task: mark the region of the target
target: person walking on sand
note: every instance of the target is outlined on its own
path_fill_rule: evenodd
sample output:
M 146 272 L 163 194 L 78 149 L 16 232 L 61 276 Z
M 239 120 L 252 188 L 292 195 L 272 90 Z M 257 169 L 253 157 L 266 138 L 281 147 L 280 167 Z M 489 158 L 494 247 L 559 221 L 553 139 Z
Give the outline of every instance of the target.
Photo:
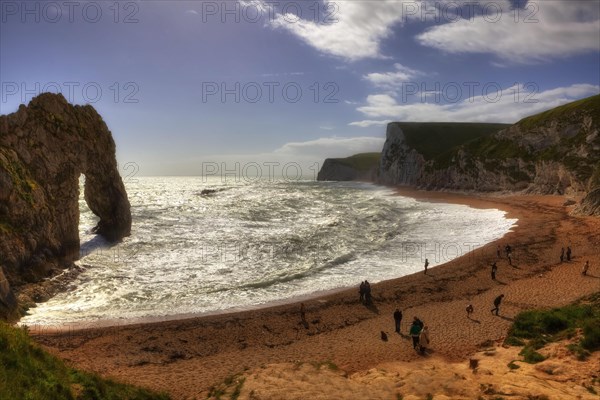
M 359 289 L 359 293 L 360 297 L 359 299 L 361 303 L 364 303 L 365 293 L 365 282 L 363 281 L 362 280 Z
M 497 265 L 495 261 L 491 266 L 491 278 L 492 280 L 496 280 Z M 509 258 L 510 260 L 510 255 Z
M 470 318 L 470 316 L 474 311 L 473 305 L 471 304 L 470 304 L 466 307 L 467 317 Z
M 508 257 L 509 255 L 510 257 L 510 254 L 512 250 L 511 246 L 508 243 L 505 247 L 505 251 Z
M 365 286 L 364 297 L 365 295 L 365 303 L 366 305 L 370 305 L 372 304 L 372 300 L 370 283 L 369 283 L 366 279 L 364 284 Z
M 419 343 L 419 339 L 420 333 L 422 329 L 422 324 L 420 320 L 415 316 L 412 324 L 409 331 L 409 335 L 412 337 L 413 347 L 416 351 L 418 349 Z
M 494 308 L 491 311 L 493 315 L 495 311 L 495 315 L 498 316 L 499 311 L 499 307 L 504 297 L 504 294 L 501 294 L 501 295 L 495 298 L 493 304 L 494 304 Z
M 401 323 L 403 316 L 401 311 L 397 308 L 394 313 L 393 315 L 395 323 L 395 331 L 396 333 L 400 333 Z
M 581 275 L 586 276 L 589 268 L 589 260 L 587 260 L 584 265 L 582 269 Z
M 421 330 L 419 334 L 419 349 L 421 353 L 421 354 L 425 354 L 425 352 L 430 342 L 428 327 L 424 326 Z
M 566 257 L 567 257 L 567 261 L 571 261 L 571 259 L 572 251 L 570 246 L 567 246 Z
M 429 265 L 429 262 L 427 258 L 425 259 L 424 270 L 424 274 L 427 274 L 427 270 Z
M 563 247 L 561 248 L 560 263 L 563 263 L 565 256 L 565 248 Z

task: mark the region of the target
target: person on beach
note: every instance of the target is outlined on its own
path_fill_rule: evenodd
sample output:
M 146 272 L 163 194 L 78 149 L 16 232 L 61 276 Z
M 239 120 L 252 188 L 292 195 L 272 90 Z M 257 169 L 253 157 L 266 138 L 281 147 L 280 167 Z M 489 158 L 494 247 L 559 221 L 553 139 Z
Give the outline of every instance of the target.
M 423 326 L 421 321 L 415 316 L 412 324 L 409 331 L 409 334 L 412 338 L 413 343 L 413 347 L 415 350 L 418 349 L 419 343 L 419 337 Z
M 494 308 L 491 311 L 493 315 L 495 311 L 495 315 L 498 316 L 499 311 L 499 307 L 504 297 L 504 294 L 501 294 L 501 295 L 495 298 L 493 304 L 494 304 Z
M 501 249 L 499 244 L 497 247 L 497 258 L 501 258 Z
M 403 316 L 401 311 L 397 308 L 394 313 L 393 315 L 395 323 L 395 331 L 396 333 L 400 333 L 401 323 Z
M 512 261 L 512 256 L 510 253 L 507 257 L 509 265 L 512 266 L 513 266 Z
M 505 247 L 505 251 L 508 257 L 509 256 L 510 256 L 512 249 L 510 245 L 508 243 Z
M 561 248 L 560 263 L 563 263 L 565 255 L 565 248 L 563 247 Z
M 428 327 L 424 326 L 420 331 L 418 341 L 419 339 L 419 349 L 421 353 L 421 354 L 425 354 L 425 352 L 430 342 Z
M 424 274 L 427 274 L 427 270 L 429 265 L 429 262 L 427 258 L 425 259 L 424 270 Z
M 584 265 L 581 273 L 584 276 L 586 276 L 589 268 L 589 260 L 587 260 Z
M 363 281 L 361 281 L 361 283 L 359 287 L 359 292 L 360 298 L 359 296 L 359 301 L 364 304 L 365 294 L 365 282 Z
M 372 303 L 371 290 L 370 283 L 366 280 L 365 279 L 364 286 L 364 290 L 365 304 L 367 305 L 371 305 Z
M 467 317 L 468 318 L 470 318 L 470 316 L 474 311 L 473 305 L 471 304 L 470 304 L 466 307 Z
M 570 246 L 567 246 L 566 257 L 567 257 L 567 261 L 571 261 L 571 259 L 572 251 Z
M 495 261 L 491 266 L 491 278 L 492 280 L 496 280 L 497 265 Z M 509 258 L 510 260 L 510 257 Z

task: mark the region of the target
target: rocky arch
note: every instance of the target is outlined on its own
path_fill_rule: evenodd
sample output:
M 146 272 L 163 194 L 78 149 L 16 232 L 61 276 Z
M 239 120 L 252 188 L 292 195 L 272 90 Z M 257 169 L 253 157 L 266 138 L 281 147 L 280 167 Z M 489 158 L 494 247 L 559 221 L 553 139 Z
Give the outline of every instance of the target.
M 125 188 L 117 168 L 114 140 L 105 123 L 92 106 L 71 106 L 61 94 L 44 93 L 31 100 L 27 106 L 23 105 L 13 114 L 0 116 L 0 317 L 8 318 L 16 312 L 15 303 L 11 288 L 17 288 L 27 283 L 36 282 L 72 264 L 79 256 L 79 177 L 82 173 L 86 177 L 84 194 L 88 206 L 100 219 L 95 231 L 111 241 L 117 241 L 130 234 L 131 226 L 130 206 Z

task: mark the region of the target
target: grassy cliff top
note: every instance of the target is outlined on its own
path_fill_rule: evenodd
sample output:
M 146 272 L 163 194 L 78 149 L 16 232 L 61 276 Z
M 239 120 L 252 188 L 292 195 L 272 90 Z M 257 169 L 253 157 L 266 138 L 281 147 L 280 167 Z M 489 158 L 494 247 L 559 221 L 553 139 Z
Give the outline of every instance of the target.
M 569 103 L 543 112 L 538 114 L 527 117 L 518 122 L 517 125 L 525 129 L 531 129 L 536 127 L 545 125 L 546 122 L 554 120 L 559 120 L 563 118 L 567 118 L 575 112 L 579 114 L 584 113 L 588 113 L 592 115 L 600 116 L 600 95 L 597 95 Z
M 168 396 L 151 392 L 147 390 L 105 379 L 93 374 L 79 371 L 68 367 L 56 357 L 49 354 L 39 346 L 32 342 L 25 329 L 15 328 L 0 321 L 0 399 L 26 399 L 67 400 L 92 399 L 113 400 L 168 400 Z
M 401 128 L 405 136 L 407 145 L 416 150 L 427 159 L 431 159 L 443 153 L 449 149 L 460 145 L 474 139 L 489 136 L 497 132 L 510 126 L 509 124 L 491 123 L 453 123 L 447 122 L 437 123 L 395 122 Z
M 359 171 L 367 171 L 373 167 L 378 166 L 380 161 L 381 153 L 362 153 L 343 158 L 337 158 L 331 159 L 337 162 L 355 169 Z

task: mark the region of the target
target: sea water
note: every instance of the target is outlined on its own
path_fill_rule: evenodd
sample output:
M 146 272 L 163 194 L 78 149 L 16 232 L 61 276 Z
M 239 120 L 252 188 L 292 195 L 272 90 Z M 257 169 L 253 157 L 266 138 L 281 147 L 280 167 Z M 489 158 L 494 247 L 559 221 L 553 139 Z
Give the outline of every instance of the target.
M 146 318 L 173 318 L 183 315 L 244 309 L 334 289 L 356 286 L 365 279 L 373 283 L 422 271 L 425 258 L 429 258 L 430 268 L 467 253 L 501 237 L 511 229 L 517 220 L 506 218 L 504 212 L 492 209 L 475 209 L 462 205 L 422 202 L 396 195 L 392 189 L 365 183 L 348 182 L 282 181 L 263 180 L 250 182 L 199 177 L 137 177 L 126 181 L 133 221 L 131 235 L 118 244 L 110 244 L 91 232 L 98 219 L 88 208 L 81 194 L 80 206 L 81 273 L 66 291 L 32 309 L 20 322 L 31 326 L 62 326 L 67 324 L 108 321 L 126 323 Z

